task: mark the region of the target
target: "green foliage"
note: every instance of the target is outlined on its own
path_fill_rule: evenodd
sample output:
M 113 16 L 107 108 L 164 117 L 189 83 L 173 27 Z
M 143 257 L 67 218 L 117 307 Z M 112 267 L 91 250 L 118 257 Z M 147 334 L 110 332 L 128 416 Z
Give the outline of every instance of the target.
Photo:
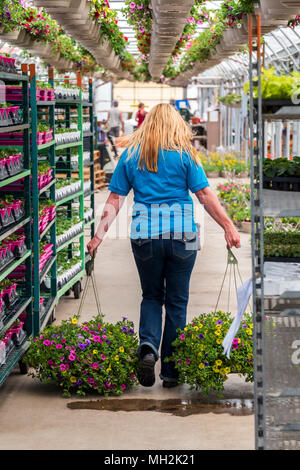
M 261 86 L 263 99 L 291 99 L 294 94 L 297 93 L 297 89 L 299 88 L 300 72 L 293 72 L 289 75 L 277 75 L 275 69 L 271 67 L 270 69 L 262 69 Z M 249 81 L 247 81 L 244 86 L 244 92 L 248 93 L 250 89 Z M 258 88 L 254 86 L 253 96 L 256 98 L 258 97 Z M 257 79 L 258 78 L 254 79 L 254 84 L 257 84 Z
M 281 177 L 290 176 L 300 176 L 300 157 L 295 156 L 291 161 L 285 158 L 277 158 L 272 160 L 270 159 L 264 159 L 263 164 L 263 172 L 264 176 L 269 177 L 278 177 L 283 176 Z
M 202 314 L 195 318 L 182 330 L 178 330 L 178 336 L 173 343 L 174 351 L 171 357 L 166 360 L 166 362 L 175 361 L 175 367 L 178 371 L 180 384 L 187 383 L 193 389 L 197 389 L 201 388 L 201 393 L 206 394 L 212 391 L 222 392 L 224 388 L 224 383 L 228 378 L 228 373 L 237 373 L 245 377 L 247 381 L 253 381 L 253 367 L 252 316 L 249 314 L 245 314 L 233 343 L 229 360 L 223 353 L 223 349 L 222 342 L 233 320 L 228 313 L 221 311 L 217 312 L 207 313 Z
M 132 323 L 125 318 L 114 324 L 103 321 L 103 316 L 97 315 L 92 320 L 79 324 L 77 315 L 66 321 L 62 321 L 61 325 L 51 325 L 46 328 L 39 337 L 33 339 L 24 360 L 34 371 L 29 373 L 30 376 L 38 378 L 42 383 L 53 383 L 62 390 L 63 396 L 70 397 L 73 392 L 80 395 L 93 391 L 101 395 L 121 395 L 125 390 L 130 388 L 137 383 L 136 378 L 137 359 L 136 355 L 138 344 L 137 336 Z

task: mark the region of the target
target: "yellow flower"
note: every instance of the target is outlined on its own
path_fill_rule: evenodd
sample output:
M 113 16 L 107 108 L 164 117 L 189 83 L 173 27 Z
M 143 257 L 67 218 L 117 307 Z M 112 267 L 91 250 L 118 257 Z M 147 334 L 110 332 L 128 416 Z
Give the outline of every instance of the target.
M 221 324 L 217 324 L 216 327 L 217 329 L 221 329 L 222 327 L 222 325 Z
M 252 335 L 252 329 L 248 328 L 247 327 L 246 332 L 248 335 Z
M 200 329 L 203 327 L 203 324 L 200 323 L 198 326 Z
M 226 367 L 225 369 L 225 373 L 228 374 L 232 371 L 231 370 L 230 367 Z
M 78 322 L 76 318 L 73 318 L 72 320 L 72 324 L 77 324 Z
M 116 362 L 117 361 L 119 361 L 119 356 L 117 354 L 115 357 Z
M 226 372 L 225 373 L 225 368 L 221 368 L 220 370 L 220 374 L 224 375 Z
M 71 375 L 70 380 L 72 383 L 76 383 L 76 379 L 73 375 L 72 377 Z
M 214 332 L 216 335 L 220 335 L 221 332 L 219 330 L 215 330 Z
M 205 367 L 203 363 L 200 363 L 199 366 L 200 369 L 203 369 Z
M 222 342 L 222 341 L 219 337 L 216 341 L 217 344 L 221 344 Z
M 198 331 L 198 329 L 199 329 L 197 325 L 196 327 L 195 325 L 194 330 Z
M 106 369 L 107 372 L 111 371 L 111 367 L 110 367 Z
M 94 355 L 98 354 L 98 350 L 94 349 L 96 350 L 93 350 L 93 354 L 96 354 Z
M 217 366 L 221 366 L 222 365 L 222 361 L 219 359 L 215 361 L 215 363 Z
M 220 371 L 218 367 L 217 366 L 213 366 L 213 368 L 212 368 L 214 372 L 219 373 Z
M 122 345 L 119 349 L 119 352 L 122 353 L 124 352 L 124 348 Z

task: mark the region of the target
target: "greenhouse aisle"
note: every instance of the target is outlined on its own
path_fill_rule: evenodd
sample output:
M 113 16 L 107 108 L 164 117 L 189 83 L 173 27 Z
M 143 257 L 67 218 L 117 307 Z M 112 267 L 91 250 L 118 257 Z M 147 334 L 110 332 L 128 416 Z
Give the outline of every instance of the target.
M 254 415 L 251 406 L 253 395 L 253 385 L 234 375 L 226 382 L 224 399 L 236 405 L 221 410 L 216 406 L 209 406 L 216 399 L 211 395 L 203 403 L 201 413 L 188 416 L 175 416 L 170 413 L 147 411 L 121 411 L 110 411 L 67 408 L 68 403 L 78 401 L 77 396 L 70 399 L 62 398 L 53 385 L 43 385 L 29 377 L 20 375 L 17 367 L 2 387 L 0 449 L 74 450 L 154 449 L 158 450 L 171 449 L 183 450 L 194 449 L 206 450 L 221 449 L 254 449 Z M 102 310 L 107 321 L 116 322 L 124 315 L 134 322 L 136 331 L 138 326 L 140 291 L 138 278 L 130 248 L 129 239 L 114 240 L 107 238 L 97 256 L 95 264 L 95 272 L 100 295 Z M 195 315 L 214 310 L 218 289 L 222 281 L 226 265 L 227 255 L 222 231 L 212 219 L 205 215 L 205 244 L 197 259 L 191 282 L 188 321 Z M 122 400 L 135 399 L 136 409 L 144 399 L 163 400 L 179 398 L 183 401 L 201 399 L 201 393 L 190 391 L 185 385 L 171 390 L 162 389 L 161 382 L 158 378 L 155 386 L 149 389 L 139 386 L 122 396 Z M 241 233 L 242 248 L 236 252 L 243 281 L 251 276 L 251 260 L 249 234 Z M 56 312 L 56 321 L 59 322 L 77 313 L 79 302 L 71 295 L 60 302 Z M 96 312 L 92 290 L 89 291 L 81 320 L 90 319 Z M 107 195 L 106 189 L 96 195 L 96 208 L 100 208 Z M 226 291 L 221 297 L 222 308 L 226 309 L 227 301 Z M 97 400 L 96 395 L 83 398 L 79 401 Z M 212 187 L 222 181 L 211 180 Z M 235 312 L 234 301 L 230 308 Z M 242 406 L 248 402 L 250 409 Z M 157 378 L 160 370 L 157 362 Z

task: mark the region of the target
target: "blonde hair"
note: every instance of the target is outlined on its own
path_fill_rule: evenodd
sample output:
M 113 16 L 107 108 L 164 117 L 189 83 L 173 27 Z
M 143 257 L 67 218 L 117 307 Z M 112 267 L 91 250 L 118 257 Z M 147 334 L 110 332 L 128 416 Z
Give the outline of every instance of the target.
M 128 148 L 128 158 L 132 157 L 134 153 L 139 152 L 138 168 L 143 169 L 147 168 L 148 171 L 157 172 L 157 166 L 159 151 L 159 147 L 163 150 L 178 151 L 182 155 L 183 152 L 187 153 L 197 165 L 201 165 L 196 149 L 191 145 L 192 131 L 176 109 L 172 106 L 168 104 L 158 104 L 152 108 L 139 128 L 129 136 L 124 136 L 119 139 L 120 146 Z

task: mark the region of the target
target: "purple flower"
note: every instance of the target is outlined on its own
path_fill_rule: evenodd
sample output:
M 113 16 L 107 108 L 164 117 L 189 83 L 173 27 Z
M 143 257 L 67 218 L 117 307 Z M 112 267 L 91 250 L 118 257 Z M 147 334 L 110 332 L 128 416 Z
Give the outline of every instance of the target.
M 219 320 L 215 323 L 218 324 L 222 325 L 224 323 L 220 320 Z
M 78 349 L 84 350 L 86 346 L 85 344 L 80 343 L 78 347 L 80 348 Z
M 203 334 L 199 334 L 199 339 L 203 339 L 204 337 L 204 335 Z
M 127 332 L 128 331 L 128 327 L 124 326 L 121 328 L 122 331 Z

